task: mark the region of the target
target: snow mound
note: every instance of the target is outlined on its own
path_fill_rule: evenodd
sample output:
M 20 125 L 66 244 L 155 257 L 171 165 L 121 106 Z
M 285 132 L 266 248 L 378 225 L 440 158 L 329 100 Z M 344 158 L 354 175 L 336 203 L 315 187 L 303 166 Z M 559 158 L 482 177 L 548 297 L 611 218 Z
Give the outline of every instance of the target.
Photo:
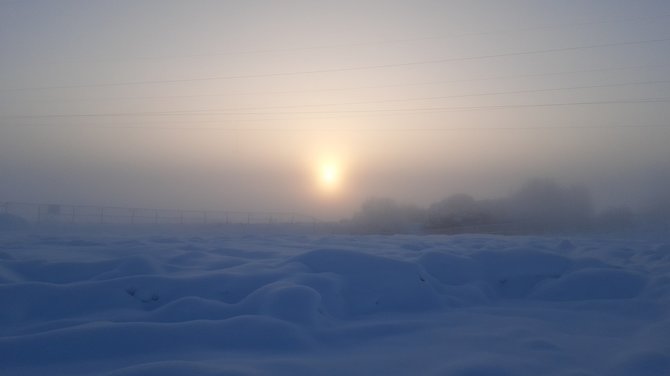
M 519 298 L 527 296 L 538 284 L 546 280 L 558 278 L 571 266 L 571 262 L 565 257 L 555 254 L 523 248 L 522 249 L 512 248 L 499 251 L 483 251 L 475 253 L 472 257 L 480 267 L 485 279 L 498 296 L 509 298 Z
M 188 375 L 211 376 L 246 376 L 257 375 L 257 373 L 242 369 L 238 369 L 234 367 L 215 367 L 202 365 L 196 362 L 170 361 L 157 362 L 128 367 L 106 374 L 105 376 L 179 376 Z
M 440 282 L 447 285 L 461 285 L 473 282 L 481 278 L 481 271 L 476 261 L 471 258 L 442 252 L 433 251 L 424 253 L 419 259 L 419 262 L 429 274 Z
M 537 299 L 558 300 L 583 300 L 606 299 L 626 299 L 635 297 L 641 292 L 646 282 L 644 277 L 636 273 L 621 270 L 611 269 L 582 269 L 548 282 L 544 284 L 534 291 L 532 297 Z
M 670 367 L 670 263 L 668 239 L 634 239 L 523 237 L 480 235 L 440 236 L 347 236 L 224 234 L 44 234 L 10 233 L 0 235 L 0 371 L 3 375 L 97 375 L 120 376 L 149 375 L 410 375 L 478 376 L 571 375 L 666 375 Z
M 440 298 L 425 277 L 426 273 L 417 264 L 364 253 L 342 250 L 315 250 L 296 257 L 292 260 L 302 263 L 308 267 L 311 272 L 331 274 L 333 279 L 343 281 L 341 290 L 337 291 L 335 296 L 328 294 L 324 298 L 329 301 L 340 298 L 345 311 L 351 314 L 360 314 L 384 311 L 420 311 L 438 308 L 440 304 Z
M 263 316 L 240 316 L 230 319 L 218 321 L 192 321 L 168 324 L 144 323 L 115 323 L 99 322 L 14 338 L 0 338 L 0 351 L 5 359 L 3 363 L 7 366 L 45 365 L 63 362 L 73 362 L 83 358 L 89 360 L 123 358 L 161 354 L 178 354 L 183 352 L 227 350 L 284 351 L 307 348 L 310 342 L 309 338 L 301 334 L 301 330 L 287 322 Z

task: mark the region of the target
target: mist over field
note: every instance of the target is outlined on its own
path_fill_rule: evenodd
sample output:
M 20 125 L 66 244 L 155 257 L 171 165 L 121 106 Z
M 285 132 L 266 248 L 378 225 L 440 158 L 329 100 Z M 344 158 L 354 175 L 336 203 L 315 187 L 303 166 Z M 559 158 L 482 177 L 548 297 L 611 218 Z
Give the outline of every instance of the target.
M 257 0 L 235 1 L 197 0 L 0 0 L 0 375 L 5 376 L 262 376 L 417 375 L 440 376 L 670 376 L 670 2 L 662 0 L 499 1 L 375 0 Z
M 516 1 L 508 4 L 487 1 L 463 2 L 212 2 L 208 1 L 28 2 L 11 1 L 2 3 L 0 122 L 0 196 L 3 201 L 141 207 L 262 211 L 294 211 L 331 221 L 350 217 L 369 197 L 387 197 L 424 206 L 460 192 L 483 198 L 504 197 L 531 178 L 554 179 L 563 184 L 588 186 L 598 207 L 626 205 L 642 206 L 666 188 L 668 179 L 668 53 L 667 6 L 662 2 L 599 1 L 566 3 Z M 336 186 L 324 187 L 321 175 L 325 164 L 338 171 Z

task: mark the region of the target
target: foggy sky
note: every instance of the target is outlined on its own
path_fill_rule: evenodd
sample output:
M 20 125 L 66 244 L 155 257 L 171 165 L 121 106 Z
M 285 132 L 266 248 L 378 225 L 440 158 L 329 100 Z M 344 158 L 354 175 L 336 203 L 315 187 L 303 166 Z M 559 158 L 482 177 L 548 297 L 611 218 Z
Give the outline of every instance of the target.
M 533 175 L 589 185 L 601 203 L 638 204 L 670 181 L 670 101 L 670 3 L 664 1 L 92 1 L 0 1 L 0 200 L 172 208 L 302 212 L 322 218 L 346 217 L 368 196 L 387 196 L 424 205 L 459 191 L 482 197 L 503 195 Z M 332 161 L 341 167 L 342 180 L 336 192 L 321 192 L 315 177 L 320 162 Z

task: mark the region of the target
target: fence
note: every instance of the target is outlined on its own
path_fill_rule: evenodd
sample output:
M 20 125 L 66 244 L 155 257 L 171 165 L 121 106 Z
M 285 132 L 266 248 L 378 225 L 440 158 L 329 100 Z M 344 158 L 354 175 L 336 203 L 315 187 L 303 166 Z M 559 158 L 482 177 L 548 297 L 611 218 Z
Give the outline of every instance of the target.
M 223 211 L 182 210 L 139 208 L 131 208 L 104 206 L 70 205 L 10 202 L 0 202 L 0 213 L 12 214 L 33 223 L 92 224 L 176 224 L 225 225 L 278 224 L 302 224 L 317 225 L 317 218 L 297 213 L 283 212 L 257 212 Z

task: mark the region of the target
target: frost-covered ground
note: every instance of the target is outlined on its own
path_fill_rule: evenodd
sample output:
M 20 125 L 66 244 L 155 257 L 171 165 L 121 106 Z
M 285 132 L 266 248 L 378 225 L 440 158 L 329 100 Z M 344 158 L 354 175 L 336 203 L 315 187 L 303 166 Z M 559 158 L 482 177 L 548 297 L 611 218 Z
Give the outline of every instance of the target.
M 15 233 L 0 235 L 0 375 L 448 375 L 471 376 L 546 375 L 670 375 L 670 238 L 629 239 L 544 237 L 513 237 L 478 235 L 444 236 L 349 236 L 224 234 L 212 232 L 175 235 L 106 234 L 66 235 Z

